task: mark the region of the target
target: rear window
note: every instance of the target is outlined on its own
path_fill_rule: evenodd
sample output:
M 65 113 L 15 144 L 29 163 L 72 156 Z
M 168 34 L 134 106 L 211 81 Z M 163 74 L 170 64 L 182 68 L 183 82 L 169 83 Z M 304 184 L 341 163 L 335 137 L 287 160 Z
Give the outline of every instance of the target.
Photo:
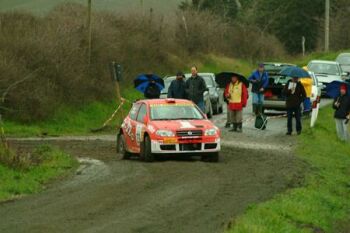
M 153 120 L 197 120 L 204 119 L 204 118 L 202 114 L 193 104 L 155 104 L 150 106 L 151 118 Z
M 203 78 L 205 82 L 207 87 L 214 87 L 215 85 L 214 81 L 212 77 L 207 75 L 205 75 L 201 77 Z

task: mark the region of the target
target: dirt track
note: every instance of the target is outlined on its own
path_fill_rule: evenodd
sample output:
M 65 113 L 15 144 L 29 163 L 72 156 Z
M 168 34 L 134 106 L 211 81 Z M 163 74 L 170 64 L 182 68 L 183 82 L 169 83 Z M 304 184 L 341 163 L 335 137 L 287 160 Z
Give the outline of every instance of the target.
M 204 163 L 194 159 L 169 159 L 150 164 L 141 162 L 137 160 L 119 161 L 115 158 L 113 141 L 62 141 L 53 142 L 76 156 L 94 158 L 99 160 L 83 160 L 84 164 L 76 174 L 66 180 L 53 184 L 45 192 L 12 202 L 0 204 L 0 233 L 15 232 L 32 233 L 41 232 L 119 232 L 123 233 L 134 232 L 211 232 L 221 232 L 231 219 L 240 214 L 250 205 L 266 200 L 289 187 L 298 183 L 301 179 L 303 165 L 288 152 L 284 153 L 276 150 L 233 149 L 229 147 L 224 147 L 220 163 L 216 164 Z M 28 142 L 24 141 L 14 143 L 17 147 L 26 148 L 40 142 Z

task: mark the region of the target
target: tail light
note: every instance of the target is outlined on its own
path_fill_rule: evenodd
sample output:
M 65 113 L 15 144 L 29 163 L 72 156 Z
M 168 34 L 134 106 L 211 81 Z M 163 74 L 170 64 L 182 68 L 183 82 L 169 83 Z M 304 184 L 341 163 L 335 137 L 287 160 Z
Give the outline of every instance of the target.
M 267 90 L 264 94 L 265 97 L 268 98 L 273 96 L 273 94 L 271 90 Z

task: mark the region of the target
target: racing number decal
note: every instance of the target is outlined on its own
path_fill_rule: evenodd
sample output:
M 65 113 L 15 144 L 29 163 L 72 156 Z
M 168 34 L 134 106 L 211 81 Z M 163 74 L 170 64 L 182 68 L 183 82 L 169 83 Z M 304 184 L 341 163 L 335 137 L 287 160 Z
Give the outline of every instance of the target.
M 142 141 L 143 125 L 141 124 L 137 124 L 136 129 L 136 141 L 137 145 L 140 145 L 141 139 Z
M 190 122 L 186 121 L 182 121 L 180 122 L 181 126 L 180 128 L 182 129 L 187 128 L 194 128 L 194 127 Z

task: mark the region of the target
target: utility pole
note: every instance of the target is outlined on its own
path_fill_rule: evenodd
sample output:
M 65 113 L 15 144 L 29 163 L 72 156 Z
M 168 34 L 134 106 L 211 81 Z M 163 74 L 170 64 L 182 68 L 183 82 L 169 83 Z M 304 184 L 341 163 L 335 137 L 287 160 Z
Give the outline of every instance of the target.
M 90 66 L 91 62 L 91 58 L 92 42 L 92 19 L 91 21 L 92 15 L 91 17 L 92 9 L 92 0 L 88 0 L 88 18 L 87 22 L 88 30 L 88 65 Z
M 330 16 L 330 0 L 325 0 L 325 52 L 328 52 L 329 50 L 329 38 Z

